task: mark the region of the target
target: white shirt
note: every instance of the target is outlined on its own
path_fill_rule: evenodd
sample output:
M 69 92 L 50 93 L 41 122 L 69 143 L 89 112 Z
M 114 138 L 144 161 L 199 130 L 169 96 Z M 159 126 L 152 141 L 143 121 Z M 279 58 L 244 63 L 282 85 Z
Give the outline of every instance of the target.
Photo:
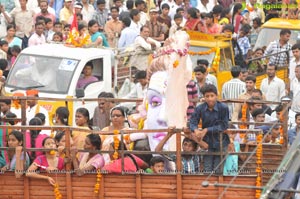
M 34 9 L 35 11 L 38 7 L 39 9 L 38 2 L 37 0 L 28 0 L 26 5 L 27 9 L 34 11 Z M 20 8 L 20 4 L 19 0 L 15 0 L 15 7 L 16 7 Z
M 135 50 L 137 47 L 141 47 L 145 49 L 146 50 L 152 50 L 151 44 L 146 41 L 151 41 L 155 43 L 157 49 L 158 48 L 161 46 L 160 42 L 157 41 L 149 37 L 145 40 L 143 37 L 139 36 L 135 39 L 135 48 L 136 46 Z
M 285 96 L 285 84 L 283 80 L 275 76 L 273 80 L 269 83 L 268 77 L 263 79 L 260 88 L 262 92 L 265 96 L 267 101 L 271 101 L 280 102 L 282 97 Z M 273 110 L 277 105 L 271 104 L 270 106 Z
M 300 112 L 300 81 L 296 78 L 294 78 L 291 83 L 291 88 L 290 88 L 293 93 L 293 99 L 292 103 L 291 110 L 295 112 Z
M 132 19 L 129 28 L 130 26 L 130 28 L 135 30 L 139 35 L 140 32 L 140 28 L 142 27 L 139 23 L 135 23 Z
M 128 94 L 124 97 L 125 99 L 130 98 L 144 98 L 147 91 L 147 86 L 146 86 L 143 88 L 141 84 L 138 81 L 138 84 L 137 82 L 132 90 L 131 90 L 129 94 Z
M 90 4 L 89 3 L 87 10 L 84 6 L 81 12 L 83 16 L 83 20 L 87 22 L 88 23 L 92 18 L 93 14 L 95 11 L 94 7 Z
M 178 5 L 175 3 L 170 6 L 169 16 L 173 21 L 174 17 L 174 16 L 176 13 L 177 8 L 182 7 L 184 7 L 182 5 Z
M 8 24 L 2 12 L 0 15 L 0 38 L 2 38 L 6 36 L 7 32 L 7 24 Z M 7 15 L 9 14 L 5 11 L 5 12 Z
M 31 46 L 37 45 L 41 45 L 46 43 L 46 40 L 44 35 L 42 34 L 40 37 L 38 34 L 34 33 L 29 39 L 28 44 L 29 48 Z
M 40 105 L 36 104 L 38 105 L 36 105 L 31 108 L 29 106 L 26 110 L 27 125 L 28 123 L 29 125 L 29 121 L 33 118 L 34 118 L 37 113 L 43 113 L 45 116 L 45 124 L 46 126 L 49 125 L 49 114 L 47 110 Z M 39 105 L 39 110 L 38 112 L 37 108 Z
M 48 6 L 47 11 L 55 16 L 56 16 L 55 11 L 52 7 Z M 33 11 L 36 13 L 40 13 L 41 11 L 40 7 L 38 7 Z M 54 21 L 53 23 L 55 23 Z
M 198 3 L 197 9 L 201 12 L 199 13 L 207 13 L 211 12 L 213 8 L 213 4 L 207 3 L 206 6 L 203 5 L 201 1 L 199 2 Z
M 144 12 L 142 10 L 140 13 L 140 18 L 139 25 L 140 27 L 144 26 L 149 19 L 148 15 Z
M 299 65 L 300 63 L 300 59 L 297 63 L 296 60 L 296 59 L 297 58 L 293 57 L 289 65 L 289 75 L 290 83 L 295 77 L 295 71 L 296 65 Z

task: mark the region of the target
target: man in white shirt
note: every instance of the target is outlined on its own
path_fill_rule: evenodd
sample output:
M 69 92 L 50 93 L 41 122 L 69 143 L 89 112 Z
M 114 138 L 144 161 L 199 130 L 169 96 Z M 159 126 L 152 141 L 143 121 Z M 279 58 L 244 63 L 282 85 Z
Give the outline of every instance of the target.
M 132 9 L 130 13 L 131 22 L 130 24 L 130 28 L 134 29 L 136 32 L 137 33 L 139 34 L 141 26 L 142 27 L 139 22 L 141 17 L 140 15 L 140 11 L 136 9 Z
M 39 22 L 35 24 L 35 32 L 29 39 L 28 44 L 29 48 L 31 46 L 37 45 L 41 45 L 46 43 L 46 40 L 44 34 L 43 35 L 44 29 L 44 25 L 41 23 Z
M 38 1 L 36 0 L 27 0 L 27 9 L 33 11 L 34 11 L 39 8 L 38 3 Z M 20 4 L 19 0 L 15 0 L 15 6 L 16 8 L 20 8 L 21 7 Z
M 94 7 L 90 4 L 89 5 L 89 1 L 87 0 L 82 0 L 83 7 L 82 12 L 81 12 L 83 16 L 83 20 L 88 23 L 92 18 L 93 14 L 95 11 Z
M 170 7 L 169 17 L 171 18 L 172 21 L 174 18 L 174 16 L 177 12 L 177 8 L 183 8 L 183 0 L 175 0 L 174 5 L 173 3 Z
M 209 0 L 202 0 L 199 2 L 198 3 L 197 9 L 200 11 L 201 15 L 203 13 L 210 13 L 212 10 L 214 6 L 215 5 L 216 5 L 215 3 L 211 4 L 210 5 Z
M 160 47 L 161 46 L 160 42 L 157 41 L 149 37 L 150 33 L 150 31 L 148 27 L 147 26 L 143 26 L 141 29 L 140 34 L 135 40 L 134 45 L 134 47 L 136 54 L 131 57 L 130 60 L 130 64 L 131 66 L 135 66 L 138 70 L 146 70 L 148 66 L 148 57 L 151 52 L 151 50 L 154 50 Z M 149 53 L 149 54 L 147 53 L 148 51 Z
M 43 113 L 45 116 L 45 125 L 49 125 L 49 115 L 47 110 L 38 104 L 38 100 L 28 100 L 26 101 L 28 106 L 26 110 L 26 114 L 27 124 L 29 124 L 29 121 L 33 118 L 34 118 L 37 113 Z M 38 92 L 37 90 L 27 90 L 26 92 L 26 96 L 29 97 L 39 97 Z
M 290 94 L 292 98 L 293 99 L 291 108 L 289 111 L 289 121 L 290 127 L 295 127 L 296 123 L 295 122 L 295 118 L 294 120 L 296 113 L 300 113 L 300 65 L 297 65 L 295 68 L 294 72 L 295 76 L 293 80 L 291 82 L 290 90 L 291 94 Z
M 148 15 L 144 12 L 146 4 L 143 0 L 138 0 L 135 2 L 136 8 L 136 9 L 140 11 L 140 17 L 139 24 L 140 26 L 144 26 L 149 19 Z
M 277 77 L 276 76 L 277 65 L 276 67 L 275 64 L 271 63 L 269 63 L 267 67 L 267 77 L 262 80 L 261 86 L 260 88 L 262 92 L 265 96 L 267 101 L 271 101 L 280 102 L 282 97 L 285 96 L 285 84 L 283 80 Z M 277 106 L 272 104 L 272 105 L 269 106 L 274 110 L 274 108 Z
M 5 11 L 5 7 L 2 5 L 0 5 L 0 38 L 2 38 L 6 36 L 7 32 L 7 26 L 8 22 L 6 18 L 5 17 L 6 14 L 8 17 L 8 13 Z
M 300 44 L 297 43 L 293 45 L 292 48 L 293 57 L 289 65 L 289 77 L 291 83 L 295 77 L 295 70 L 296 66 L 300 64 Z

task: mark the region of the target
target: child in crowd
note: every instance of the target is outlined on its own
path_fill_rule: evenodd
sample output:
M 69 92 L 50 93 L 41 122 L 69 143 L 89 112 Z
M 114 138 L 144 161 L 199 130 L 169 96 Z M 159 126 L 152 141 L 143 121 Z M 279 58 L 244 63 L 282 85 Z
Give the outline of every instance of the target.
M 156 173 L 154 174 L 161 173 L 164 171 L 165 167 L 165 161 L 163 157 L 159 156 L 154 156 L 150 161 L 150 169 L 146 169 L 146 172 L 151 173 Z
M 89 111 L 85 108 L 78 108 L 76 111 L 75 118 L 75 122 L 77 126 L 77 127 L 85 129 L 90 129 L 89 124 Z M 88 134 L 87 132 L 79 131 L 73 131 L 72 136 L 73 136 L 74 144 L 78 149 L 83 149 L 84 147 L 85 141 Z
M 71 26 L 69 25 L 71 24 L 67 24 L 64 26 L 63 33 L 63 40 L 66 41 L 68 39 L 70 31 Z
M 42 126 L 46 126 L 45 125 L 46 120 L 45 122 L 46 117 L 45 114 L 41 113 L 38 113 L 34 116 L 38 118 L 42 121 Z M 44 134 L 48 136 L 50 136 L 51 132 L 52 131 L 44 129 L 42 130 L 41 130 L 40 134 Z
M 8 61 L 5 59 L 0 59 L 0 70 L 2 70 L 3 74 L 4 77 L 7 78 L 9 71 L 8 65 Z
M 275 125 L 271 130 L 270 134 L 269 132 L 265 140 L 265 143 L 274 144 L 280 144 L 280 125 Z
M 5 40 L 1 40 L 0 43 L 0 59 L 7 59 L 7 55 L 9 47 L 8 46 L 8 42 Z
M 59 157 L 65 158 L 65 154 L 64 151 L 66 144 L 66 140 L 65 133 L 64 131 L 60 131 L 58 132 L 57 132 L 54 138 L 57 146 L 58 147 Z M 71 136 L 70 137 L 70 146 L 73 146 L 73 140 Z M 71 135 L 71 132 L 70 133 Z
M 97 152 L 89 152 L 79 153 L 79 158 L 76 157 L 77 151 L 76 147 L 73 147 L 71 153 L 71 160 L 72 158 L 74 168 L 78 176 L 82 176 L 85 172 L 100 169 L 104 166 L 104 159 L 102 155 Z M 85 150 L 100 150 L 101 148 L 101 140 L 99 135 L 97 134 L 90 134 L 86 136 L 84 147 Z
M 8 147 L 16 148 L 14 149 L 16 150 L 5 151 L 4 156 L 5 157 L 0 156 L 0 171 L 4 172 L 5 171 L 15 171 L 15 174 L 17 178 L 18 178 L 24 174 L 23 170 L 25 169 L 26 170 L 27 168 L 30 164 L 30 159 L 27 153 L 22 152 L 23 139 L 23 135 L 20 131 L 13 130 L 10 134 L 8 138 Z M 25 164 L 25 168 L 24 167 L 24 161 L 26 162 Z
M 69 111 L 67 107 L 58 107 L 56 110 L 54 118 L 54 124 L 57 125 L 67 126 L 69 125 L 68 121 L 69 115 Z
M 46 40 L 48 42 L 50 42 L 52 39 L 51 35 L 52 37 L 54 33 L 53 27 L 53 23 L 52 19 L 48 18 L 45 18 L 45 32 L 44 30 L 45 34 Z
M 200 171 L 200 157 L 197 155 L 192 155 L 186 154 L 188 155 L 182 155 L 182 169 L 183 173 L 196 173 Z M 182 148 L 183 152 L 196 152 L 198 149 L 198 144 L 193 140 L 185 137 L 182 143 Z M 157 146 L 155 149 L 156 152 L 161 152 L 165 144 L 174 133 L 168 133 L 161 141 Z M 202 149 L 207 149 L 208 145 L 204 142 L 201 139 L 200 143 L 199 143 Z M 172 155 L 171 157 L 172 161 L 176 162 L 176 155 Z
M 28 177 L 40 179 L 46 179 L 51 185 L 55 185 L 55 183 L 56 183 L 54 179 L 48 176 L 40 174 L 36 171 L 39 170 L 43 171 L 52 172 L 58 170 L 63 170 L 64 168 L 64 159 L 57 156 L 55 152 L 49 150 L 47 151 L 46 151 L 44 155 L 37 156 L 36 158 L 27 170 L 26 175 Z M 48 149 L 56 149 L 56 145 L 54 139 L 50 137 L 46 137 L 43 141 L 42 144 L 43 148 Z
M 220 140 L 220 133 L 224 133 L 224 131 L 228 128 L 229 114 L 229 110 L 227 105 L 218 101 L 218 96 L 216 86 L 209 84 L 204 86 L 202 90 L 205 100 L 203 104 L 197 106 L 194 112 L 191 117 L 189 126 L 191 130 L 198 139 L 208 144 L 208 152 L 220 152 L 221 150 L 226 151 L 229 143 L 229 138 L 227 134 L 223 134 L 223 138 L 224 139 Z M 207 173 L 217 169 L 220 162 L 220 156 L 210 155 L 206 155 L 204 158 L 204 169 Z M 223 149 L 220 149 L 220 142 L 222 142 Z M 198 127 L 200 120 L 201 122 L 201 128 Z M 219 169 L 216 171 L 219 172 Z
M 219 22 L 220 25 L 224 25 L 224 26 L 228 24 L 230 24 L 231 15 L 230 12 L 230 8 L 225 8 L 227 9 L 223 9 L 221 15 L 221 20 Z
M 11 55 L 12 54 L 11 60 L 11 64 L 12 66 L 15 62 L 17 57 L 20 53 L 21 52 L 21 48 L 17 45 L 15 45 L 10 48 Z
M 182 28 L 181 26 L 182 20 L 183 22 L 183 17 L 182 15 L 178 13 L 179 14 L 175 14 L 174 16 L 174 20 L 175 22 L 171 27 L 169 31 L 169 37 L 170 37 L 175 34 L 175 33 L 177 30 Z

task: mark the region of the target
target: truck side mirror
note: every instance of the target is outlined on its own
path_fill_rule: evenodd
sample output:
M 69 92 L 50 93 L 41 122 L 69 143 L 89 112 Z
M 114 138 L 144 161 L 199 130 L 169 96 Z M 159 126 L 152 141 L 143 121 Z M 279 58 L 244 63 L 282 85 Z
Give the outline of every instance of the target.
M 76 97 L 79 98 L 83 98 L 85 95 L 84 89 L 80 88 L 78 88 L 77 90 L 76 88 L 75 94 L 76 92 Z

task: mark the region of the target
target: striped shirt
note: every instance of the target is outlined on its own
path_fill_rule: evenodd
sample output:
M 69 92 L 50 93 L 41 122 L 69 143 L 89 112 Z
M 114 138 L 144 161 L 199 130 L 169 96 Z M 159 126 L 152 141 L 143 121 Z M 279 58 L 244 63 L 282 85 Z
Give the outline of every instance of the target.
M 271 42 L 267 48 L 264 54 L 264 56 L 282 51 L 289 50 L 291 50 L 286 53 L 281 53 L 270 57 L 269 63 L 272 63 L 278 66 L 279 67 L 286 66 L 289 60 L 289 64 L 293 56 L 291 49 L 291 44 L 288 43 L 282 46 L 280 45 L 279 40 L 274 40 L 276 41 Z
M 191 99 L 198 98 L 197 86 L 195 81 L 191 80 L 187 85 L 188 99 L 190 100 Z M 193 113 L 197 103 L 195 102 L 191 102 L 189 101 L 189 105 L 187 111 L 187 119 L 189 120 L 192 114 Z
M 182 166 L 182 173 L 196 173 L 200 172 L 200 156 L 196 155 L 188 156 L 190 155 L 182 155 L 182 160 L 181 158 Z M 176 162 L 176 155 L 171 155 L 171 159 L 175 162 Z
M 242 93 L 246 92 L 246 86 L 244 82 L 237 78 L 233 78 L 233 79 L 225 83 L 224 84 L 222 88 L 222 99 L 238 99 L 238 98 Z M 230 103 L 228 104 L 229 110 L 229 118 L 231 118 L 233 111 L 234 103 Z

